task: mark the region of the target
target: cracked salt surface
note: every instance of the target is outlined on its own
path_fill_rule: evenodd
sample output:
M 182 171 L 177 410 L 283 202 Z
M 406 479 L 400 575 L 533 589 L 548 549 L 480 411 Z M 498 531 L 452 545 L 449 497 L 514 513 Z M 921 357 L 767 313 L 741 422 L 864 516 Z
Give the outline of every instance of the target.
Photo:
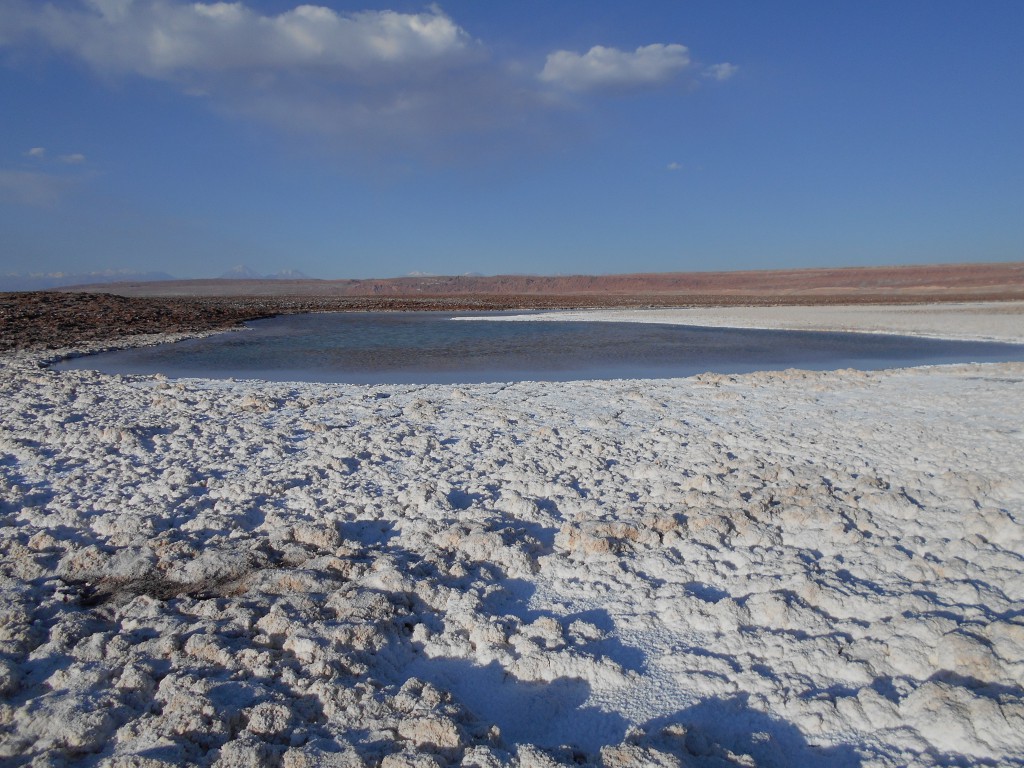
M 0 357 L 0 756 L 7 764 L 158 765 L 506 765 L 859 766 L 1024 765 L 1024 364 L 959 365 L 880 372 L 782 372 L 667 380 L 431 386 L 370 386 L 183 380 L 40 369 L 33 354 Z

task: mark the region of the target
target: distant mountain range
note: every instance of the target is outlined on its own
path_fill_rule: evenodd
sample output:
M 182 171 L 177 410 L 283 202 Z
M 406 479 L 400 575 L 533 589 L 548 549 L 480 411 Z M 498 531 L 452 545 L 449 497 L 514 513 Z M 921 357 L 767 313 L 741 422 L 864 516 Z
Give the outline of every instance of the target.
M 174 276 L 164 272 L 141 272 L 130 270 L 105 270 L 89 272 L 9 273 L 0 275 L 0 291 L 25 291 L 44 290 L 75 285 L 121 282 L 144 282 L 174 280 Z
M 110 270 L 84 272 L 10 273 L 0 274 L 0 292 L 47 290 L 72 286 L 95 286 L 113 283 L 136 283 L 166 281 L 176 281 L 178 278 L 165 272 L 158 271 Z M 245 265 L 238 265 L 220 275 L 220 279 L 243 280 L 309 280 L 310 278 L 299 270 L 285 269 L 272 274 L 264 275 Z
M 311 279 L 299 270 L 291 269 L 281 270 L 275 273 L 265 275 L 258 272 L 246 265 L 242 264 L 233 267 L 220 275 L 220 279 L 247 280 L 272 279 L 289 280 L 306 280 Z
M 608 275 L 576 275 L 410 276 L 386 279 L 278 279 L 294 273 L 278 273 L 277 279 L 235 277 L 248 273 L 232 270 L 230 279 L 127 282 L 107 290 L 125 296 L 256 296 L 357 297 L 383 299 L 516 296 L 551 297 L 593 296 L 602 297 L 644 297 L 651 302 L 724 301 L 735 303 L 752 299 L 794 303 L 852 301 L 926 301 L 935 299 L 986 300 L 1024 298 L 1024 262 L 963 264 L 674 273 L 643 273 Z M 67 290 L 84 291 L 95 290 L 95 286 L 82 286 Z

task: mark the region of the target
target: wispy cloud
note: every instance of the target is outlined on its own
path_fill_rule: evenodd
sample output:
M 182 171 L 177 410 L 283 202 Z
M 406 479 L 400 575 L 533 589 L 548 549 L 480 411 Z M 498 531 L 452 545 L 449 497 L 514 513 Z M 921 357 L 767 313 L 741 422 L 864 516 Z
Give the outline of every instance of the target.
M 562 50 L 549 54 L 539 78 L 544 82 L 565 89 L 579 91 L 600 88 L 658 84 L 666 82 L 690 66 L 689 50 L 681 44 L 653 44 L 640 47 L 630 52 L 598 45 L 583 54 Z
M 74 165 L 80 165 L 86 162 L 86 156 L 81 153 L 71 153 L 58 156 L 56 160 L 63 164 Z M 44 147 L 32 147 L 24 153 L 25 157 L 38 161 L 45 161 L 48 157 L 48 150 Z
M 64 192 L 72 185 L 80 182 L 85 178 L 80 171 L 61 168 L 61 166 L 80 166 L 86 163 L 86 156 L 81 153 L 70 153 L 51 158 L 47 148 L 35 145 L 22 153 L 30 161 L 21 163 L 22 169 L 8 169 L 0 168 L 0 201 L 25 205 L 49 207 L 56 204 Z
M 65 179 L 51 174 L 17 170 L 7 170 L 0 168 L 0 201 L 43 207 L 51 206 L 56 203 L 69 182 Z
M 726 62 L 707 66 L 704 70 L 704 76 L 710 79 L 718 81 L 724 81 L 729 79 L 735 75 L 739 68 L 735 65 Z
M 673 161 L 667 164 L 666 169 L 670 171 L 674 172 L 682 170 L 683 166 L 678 162 Z

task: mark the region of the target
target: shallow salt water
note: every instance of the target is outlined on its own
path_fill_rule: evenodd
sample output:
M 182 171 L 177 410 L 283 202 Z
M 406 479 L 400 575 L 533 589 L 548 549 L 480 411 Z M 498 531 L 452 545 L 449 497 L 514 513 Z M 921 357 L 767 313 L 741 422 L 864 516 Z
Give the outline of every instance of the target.
M 792 368 L 819 370 L 854 368 L 866 370 L 956 362 L 1004 362 L 1024 360 L 1024 345 L 987 342 L 953 341 L 873 334 L 759 330 L 610 322 L 566 322 L 555 319 L 530 322 L 454 322 L 453 317 L 486 319 L 495 315 L 415 312 L 407 313 L 330 313 L 286 316 L 248 323 L 248 330 L 157 346 L 122 350 L 65 361 L 58 367 L 130 374 L 164 374 L 171 377 L 231 378 L 371 384 L 471 383 L 538 380 L 553 381 L 679 377 L 705 372 L 734 373 Z

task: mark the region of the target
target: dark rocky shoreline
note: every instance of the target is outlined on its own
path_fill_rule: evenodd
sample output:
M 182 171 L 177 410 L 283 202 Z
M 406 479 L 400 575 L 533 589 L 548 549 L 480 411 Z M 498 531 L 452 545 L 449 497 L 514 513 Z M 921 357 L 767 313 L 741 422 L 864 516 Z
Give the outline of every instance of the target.
M 432 299 L 392 299 L 291 297 L 262 297 L 132 298 L 103 293 L 71 293 L 54 291 L 0 293 L 0 350 L 44 348 L 55 349 L 82 343 L 105 341 L 136 335 L 156 333 L 191 333 L 228 329 L 247 321 L 283 314 L 330 311 L 442 310 L 456 311 L 521 308 L 535 304 L 527 303 Z M 537 302 L 536 308 L 552 306 L 549 302 Z

